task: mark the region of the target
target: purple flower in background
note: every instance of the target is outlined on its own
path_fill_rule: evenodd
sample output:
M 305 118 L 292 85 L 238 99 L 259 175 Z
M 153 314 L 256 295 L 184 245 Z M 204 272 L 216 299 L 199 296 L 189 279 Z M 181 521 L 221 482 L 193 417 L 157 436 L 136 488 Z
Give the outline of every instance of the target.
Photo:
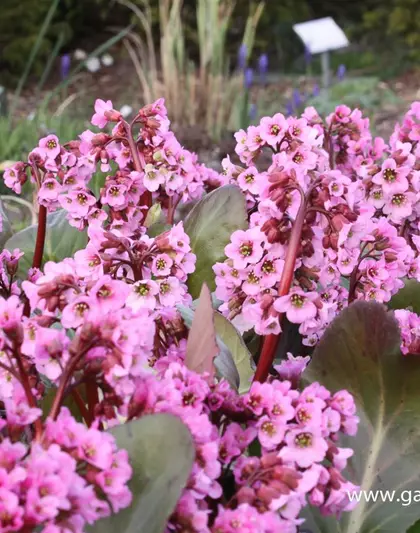
M 313 92 L 312 93 L 314 97 L 315 97 L 319 96 L 320 92 L 320 89 L 318 85 L 319 84 L 315 84 L 313 88 Z
M 293 105 L 295 109 L 300 107 L 302 104 L 302 98 L 298 90 L 296 88 L 293 92 L 292 101 L 293 101 Z
M 71 63 L 71 58 L 70 54 L 65 54 L 61 56 L 60 67 L 60 71 L 61 79 L 63 80 L 67 78 L 69 74 Z
M 263 84 L 266 80 L 266 76 L 268 68 L 268 58 L 267 54 L 262 54 L 259 56 L 258 63 L 258 68 L 260 77 Z
M 245 69 L 247 60 L 247 49 L 246 44 L 242 43 L 238 50 L 238 56 L 237 61 L 238 69 L 243 70 Z
M 307 67 L 311 64 L 312 59 L 312 55 L 308 47 L 306 45 L 305 47 L 304 54 L 306 68 Z
M 344 78 L 346 74 L 346 67 L 344 64 L 340 64 L 337 70 L 337 72 L 336 74 L 339 81 L 342 81 Z
M 253 104 L 251 104 L 249 111 L 249 117 L 251 121 L 255 120 L 257 116 L 257 106 L 254 102 Z
M 244 85 L 246 89 L 250 89 L 251 85 L 252 87 L 253 79 L 253 69 L 251 68 L 247 68 L 245 71 L 244 81 Z
M 291 116 L 293 113 L 293 105 L 289 100 L 286 104 L 286 108 L 285 112 L 286 116 Z

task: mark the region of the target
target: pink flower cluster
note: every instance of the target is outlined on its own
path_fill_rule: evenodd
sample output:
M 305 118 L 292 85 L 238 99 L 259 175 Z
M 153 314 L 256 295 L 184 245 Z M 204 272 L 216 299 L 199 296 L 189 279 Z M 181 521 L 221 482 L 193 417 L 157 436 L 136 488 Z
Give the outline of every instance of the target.
M 222 301 L 220 309 L 242 332 L 252 329 L 259 335 L 280 334 L 284 318 L 297 326 L 307 345 L 315 345 L 327 326 L 348 303 L 359 298 L 388 302 L 408 278 L 420 279 L 420 190 L 419 177 L 420 103 L 415 103 L 387 143 L 370 135 L 368 120 L 359 112 L 340 105 L 324 122 L 311 107 L 299 118 L 274 115 L 235 135 L 240 166 L 226 158 L 222 176 L 198 164 L 195 156 L 181 147 L 171 132 L 163 100 L 142 108 L 129 125 L 108 101 L 97 100 L 91 124 L 102 129 L 112 122 L 112 133 L 85 131 L 78 140 L 62 146 L 54 134 L 42 139 L 26 163 L 18 163 L 5 172 L 5 183 L 18 193 L 28 177 L 36 184 L 42 211 L 64 208 L 72 225 L 87 230 L 88 244 L 71 258 L 31 269 L 21 287 L 16 280 L 21 251 L 3 251 L 0 256 L 0 400 L 3 413 L 0 419 L 0 531 L 42 528 L 47 533 L 82 532 L 85 525 L 131 504 L 126 484 L 131 474 L 127 456 L 102 429 L 119 422 L 121 415 L 130 421 L 146 414 L 165 412 L 178 416 L 191 431 L 196 449 L 195 462 L 186 487 L 167 526 L 167 532 L 231 533 L 235 531 L 296 533 L 303 523 L 302 508 L 316 505 L 323 514 L 339 516 L 357 503 L 348 501 L 348 491 L 359 490 L 342 474 L 354 451 L 340 446 L 340 435 L 355 436 L 358 420 L 353 399 L 347 391 L 330 392 L 317 382 L 299 391 L 298 382 L 308 358 L 290 358 L 275 368 L 277 375 L 263 384 L 256 382 L 241 396 L 224 380 L 213 380 L 190 370 L 184 365 L 188 332 L 176 306 L 193 304 L 186 283 L 197 262 L 182 222 L 175 224 L 177 204 L 197 199 L 207 190 L 225 183 L 236 183 L 247 198 L 249 229 L 234 231 L 225 249 L 226 261 L 214 265 L 217 298 Z M 401 327 L 403 353 L 419 353 L 419 316 L 401 309 L 395 313 Z M 152 238 L 145 215 L 153 203 L 160 204 L 171 228 Z M 87 425 L 78 423 L 61 404 L 71 396 Z M 46 422 L 42 420 L 41 401 L 52 392 L 56 394 Z M 98 187 L 96 173 L 99 168 L 107 175 Z M 262 166 L 260 155 L 269 153 L 269 165 Z M 81 386 L 89 392 L 86 402 L 78 394 Z
M 265 384 L 254 383 L 247 394 L 239 397 L 224 380 L 215 385 L 206 378 L 188 370 L 183 364 L 183 346 L 170 348 L 170 353 L 156 364 L 158 376 L 138 377 L 128 413 L 132 417 L 148 413 L 164 412 L 178 415 L 192 432 L 196 448 L 196 460 L 186 489 L 168 525 L 168 531 L 183 529 L 193 532 L 231 533 L 234 522 L 244 526 L 246 532 L 295 532 L 303 521 L 299 516 L 301 509 L 309 503 L 320 508 L 323 513 L 339 516 L 342 512 L 351 510 L 356 504 L 349 501 L 347 492 L 359 489 L 342 476 L 342 472 L 353 453 L 351 449 L 338 447 L 337 440 L 340 433 L 351 435 L 356 433 L 358 421 L 352 396 L 344 390 L 332 394 L 316 382 L 299 393 L 288 381 L 273 380 Z M 233 464 L 234 487 L 227 505 L 220 506 L 215 519 L 212 510 L 215 502 L 220 501 L 224 478 Z M 295 376 L 300 376 L 308 361 L 297 358 L 281 365 Z M 251 443 L 261 446 L 261 457 L 249 455 L 246 450 Z
M 18 442 L 13 443 L 7 437 L 0 442 L 0 528 L 3 533 L 18 531 L 34 530 L 41 526 L 44 533 L 60 533 L 66 531 L 83 533 L 86 524 L 92 524 L 96 521 L 130 505 L 132 495 L 126 485 L 132 474 L 132 470 L 128 462 L 128 453 L 124 450 L 117 450 L 114 439 L 111 435 L 77 423 L 67 409 L 63 408 L 57 420 L 47 420 L 43 443 L 33 442 L 30 447 Z
M 280 114 L 262 119 L 260 123 L 236 134 L 236 151 L 244 167 L 235 166 L 229 159 L 224 161 L 224 175 L 227 180 L 238 185 L 246 194 L 251 212 L 249 230 L 233 232 L 225 251 L 227 260 L 214 266 L 217 286 L 216 295 L 224 303 L 220 309 L 243 332 L 253 327 L 259 335 L 280 334 L 282 316 L 299 325 L 306 344 L 314 345 L 326 327 L 341 309 L 355 299 L 371 299 L 386 303 L 403 285 L 403 278 L 410 277 L 420 280 L 420 240 L 418 236 L 420 207 L 419 158 L 420 150 L 416 136 L 412 133 L 420 116 L 420 104 L 415 103 L 405 118 L 402 127 L 397 127 L 388 147 L 381 139 L 371 139 L 368 119 L 363 118 L 360 111 L 341 106 L 323 122 L 313 108 L 307 108 L 301 118 L 286 118 Z M 268 150 L 271 154 L 271 164 L 267 169 L 257 170 L 258 158 Z M 284 280 L 290 280 L 291 288 L 279 294 Z
M 78 358 L 73 369 L 94 380 L 104 393 L 104 400 L 97 407 L 96 416 L 108 420 L 116 417 L 116 406 L 121 414 L 125 414 L 127 403 L 134 390 L 134 378 L 151 371 L 149 364 L 166 352 L 168 347 L 174 340 L 173 329 L 181 326 L 180 335 L 186 334 L 176 309 L 176 305 L 190 305 L 192 301 L 185 283 L 188 274 L 194 270 L 195 257 L 190 250 L 189 239 L 180 223 L 154 239 L 144 235 L 134 240 L 96 228 L 89 229 L 90 241 L 86 248 L 60 263 L 47 262 L 43 273 L 39 272 L 32 279 L 22 283 L 22 288 L 28 299 L 33 315 L 19 326 L 21 340 L 20 351 L 37 372 L 55 383 L 59 383 L 67 368 Z M 0 301 L 11 319 L 11 306 L 16 305 L 20 311 L 14 323 L 19 324 L 22 316 L 22 308 L 16 295 Z M 0 383 L 7 384 L 3 390 L 12 396 L 14 380 L 11 373 L 0 367 Z M 54 323 L 59 323 L 62 328 L 51 328 Z M 2 342 L 7 345 L 8 341 L 6 336 Z
M 168 213 L 168 220 L 172 222 L 174 211 L 179 202 L 187 202 L 201 197 L 207 187 L 219 186 L 220 182 L 216 172 L 198 163 L 196 155 L 182 148 L 169 128 L 169 122 L 163 98 L 141 109 L 131 124 L 126 123 L 119 112 L 113 109 L 111 101 L 96 100 L 92 124 L 102 128 L 110 122 L 115 124 L 111 134 L 94 132 L 88 129 L 80 135 L 80 140 L 70 142 L 63 146 L 55 135 L 50 135 L 40 140 L 39 146 L 30 153 L 28 164 L 18 163 L 5 171 L 4 179 L 6 185 L 19 194 L 30 172 L 31 180 L 37 185 L 39 203 L 52 211 L 62 208 L 67 211 L 69 223 L 81 230 L 85 227 L 100 227 L 105 223 L 109 229 L 115 228 L 127 235 L 132 235 L 144 220 L 144 208 L 151 205 L 151 199 L 162 204 Z M 94 195 L 95 183 L 99 183 L 96 174 L 100 169 L 106 176 L 98 198 Z
M 394 314 L 400 326 L 402 340 L 401 345 L 401 350 L 403 354 L 420 355 L 420 316 L 415 313 L 405 309 L 395 310 Z

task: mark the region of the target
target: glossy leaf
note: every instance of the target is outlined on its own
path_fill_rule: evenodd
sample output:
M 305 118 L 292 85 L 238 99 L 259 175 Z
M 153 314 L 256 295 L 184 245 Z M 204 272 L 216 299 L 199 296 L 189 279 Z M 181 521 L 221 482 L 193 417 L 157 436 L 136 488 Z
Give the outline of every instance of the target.
M 252 356 L 245 344 L 240 334 L 229 320 L 219 313 L 215 311 L 214 316 L 215 327 L 217 334 L 227 346 L 231 354 L 239 376 L 239 393 L 244 393 L 248 391 L 250 387 L 254 373 L 255 373 L 252 367 Z
M 212 292 L 215 288 L 214 274 L 212 268 L 216 262 L 224 261 L 224 248 L 230 241 L 230 237 L 233 232 L 247 227 L 247 213 L 244 195 L 237 186 L 227 185 L 210 193 L 194 206 L 184 221 L 184 229 L 190 238 L 192 251 L 196 254 L 197 260 L 195 272 L 189 276 L 188 281 L 189 293 L 196 299 L 200 292 L 202 284 L 206 282 Z
M 101 520 L 88 530 L 94 533 L 162 533 L 165 529 L 167 520 L 175 507 L 188 480 L 195 456 L 195 450 L 193 441 L 189 431 L 179 418 L 172 415 L 161 413 L 142 417 L 138 420 L 127 423 L 110 430 L 116 439 L 118 446 L 127 450 L 134 473 L 129 485 L 133 495 L 133 500 L 130 507 L 106 519 Z
M 79 231 L 75 228 L 70 226 L 64 209 L 47 215 L 47 229 L 44 250 L 43 263 L 50 261 L 60 262 L 67 257 L 71 257 L 76 251 L 85 247 L 87 243 L 87 235 L 86 231 Z M 15 234 L 6 242 L 5 247 L 10 250 L 18 248 L 24 252 L 24 256 L 19 260 L 19 275 L 25 277 L 28 269 L 31 267 L 35 247 L 37 231 L 37 225 L 32 225 Z
M 403 506 L 397 498 L 401 492 L 420 488 L 420 403 L 419 399 L 420 361 L 419 357 L 404 357 L 399 353 L 400 336 L 398 326 L 392 314 L 383 305 L 373 302 L 356 302 L 346 309 L 335 319 L 322 338 L 314 353 L 312 361 L 304 376 L 311 381 L 319 381 L 332 391 L 347 389 L 354 395 L 360 420 L 357 436 L 342 439 L 341 444 L 355 449 L 348 468 L 348 474 L 352 482 L 361 485 L 363 491 L 397 491 L 394 501 L 383 502 L 379 496 L 376 502 L 361 499 L 357 507 L 350 513 L 344 513 L 340 521 L 323 518 L 315 511 L 304 524 L 315 533 L 393 533 L 406 531 L 420 516 L 420 505 Z
M 185 364 L 189 369 L 199 373 L 208 372 L 212 377 L 214 374 L 214 358 L 219 354 L 219 349 L 216 340 L 216 336 L 213 317 L 213 311 L 211 295 L 210 291 L 206 284 L 203 283 L 197 308 L 194 315 L 187 342 Z
M 388 308 L 396 310 L 397 309 L 411 309 L 414 313 L 420 314 L 420 283 L 414 279 L 410 279 L 405 281 L 405 286 L 393 296 L 388 304 Z

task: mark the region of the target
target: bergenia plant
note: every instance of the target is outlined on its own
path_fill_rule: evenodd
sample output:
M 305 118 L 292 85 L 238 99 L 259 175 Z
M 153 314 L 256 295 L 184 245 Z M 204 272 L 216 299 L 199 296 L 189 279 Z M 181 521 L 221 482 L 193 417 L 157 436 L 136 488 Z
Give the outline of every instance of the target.
M 221 174 L 198 163 L 196 155 L 181 147 L 171 130 L 163 99 L 141 109 L 129 124 L 109 101 L 96 100 L 92 124 L 101 131 L 87 130 L 65 145 L 53 134 L 43 138 L 25 161 L 5 171 L 4 182 L 18 195 L 28 179 L 37 191 L 38 223 L 10 236 L 10 225 L 3 211 L 0 293 L 0 532 L 83 533 L 363 533 L 408 531 L 420 517 L 419 506 L 402 507 L 398 494 L 420 488 L 419 391 L 420 357 L 420 103 L 415 103 L 387 142 L 372 136 L 362 112 L 342 106 L 324 120 L 310 107 L 298 118 L 277 114 L 235 134 L 237 161 L 225 158 Z M 380 489 L 398 492 L 393 501 L 377 495 Z

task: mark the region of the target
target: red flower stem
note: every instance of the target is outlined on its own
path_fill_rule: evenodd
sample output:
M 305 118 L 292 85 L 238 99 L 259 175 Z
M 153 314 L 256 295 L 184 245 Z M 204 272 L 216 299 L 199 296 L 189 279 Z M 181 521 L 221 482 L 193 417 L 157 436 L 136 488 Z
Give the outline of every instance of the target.
M 27 373 L 24 367 L 19 347 L 15 343 L 13 353 L 17 363 L 19 375 L 19 380 L 23 387 L 28 403 L 31 408 L 36 408 L 38 407 L 34 396 L 32 392 Z M 35 433 L 35 439 L 39 440 L 42 434 L 43 429 L 42 423 L 40 418 L 34 421 Z
M 295 265 L 302 234 L 303 226 L 306 215 L 306 200 L 303 196 L 292 230 L 282 275 L 278 288 L 278 297 L 288 295 L 293 280 Z M 265 337 L 262 350 L 254 377 L 254 381 L 265 382 L 267 378 L 273 362 L 280 337 L 280 333 L 276 335 L 272 334 Z M 283 315 L 279 315 L 280 321 Z
M 135 169 L 138 173 L 143 171 L 140 160 L 136 143 L 133 136 L 133 130 L 134 122 L 130 125 L 125 123 L 127 138 Z M 146 205 L 148 209 L 146 210 L 145 215 L 146 216 L 149 208 L 152 206 L 152 193 L 146 190 L 140 198 L 140 205 Z
M 37 234 L 36 241 L 32 265 L 33 268 L 40 268 L 42 264 L 42 261 L 44 249 L 46 232 L 47 210 L 45 206 L 39 205 L 38 222 Z M 39 172 L 39 170 L 34 163 L 31 168 L 32 168 L 34 175 L 38 188 L 42 187 L 41 186 L 41 178 Z
M 54 420 L 57 418 L 64 396 L 67 385 L 77 365 L 85 354 L 88 352 L 92 345 L 92 341 L 79 353 L 74 355 L 70 360 L 65 368 L 63 373 L 61 377 L 60 383 L 52 406 L 48 416 Z
M 44 250 L 46 231 L 47 213 L 46 206 L 39 206 L 38 223 L 36 242 L 35 248 L 32 265 L 33 268 L 41 268 Z
M 88 426 L 91 426 L 93 419 L 90 415 L 88 408 L 87 408 L 83 399 L 79 392 L 75 389 L 71 392 L 71 393 L 75 401 L 80 413 Z
M 174 221 L 174 217 L 177 206 L 181 198 L 181 196 L 177 196 L 179 197 L 174 201 L 174 197 L 170 197 L 169 199 L 169 203 L 167 217 L 167 223 L 171 225 L 173 225 Z

